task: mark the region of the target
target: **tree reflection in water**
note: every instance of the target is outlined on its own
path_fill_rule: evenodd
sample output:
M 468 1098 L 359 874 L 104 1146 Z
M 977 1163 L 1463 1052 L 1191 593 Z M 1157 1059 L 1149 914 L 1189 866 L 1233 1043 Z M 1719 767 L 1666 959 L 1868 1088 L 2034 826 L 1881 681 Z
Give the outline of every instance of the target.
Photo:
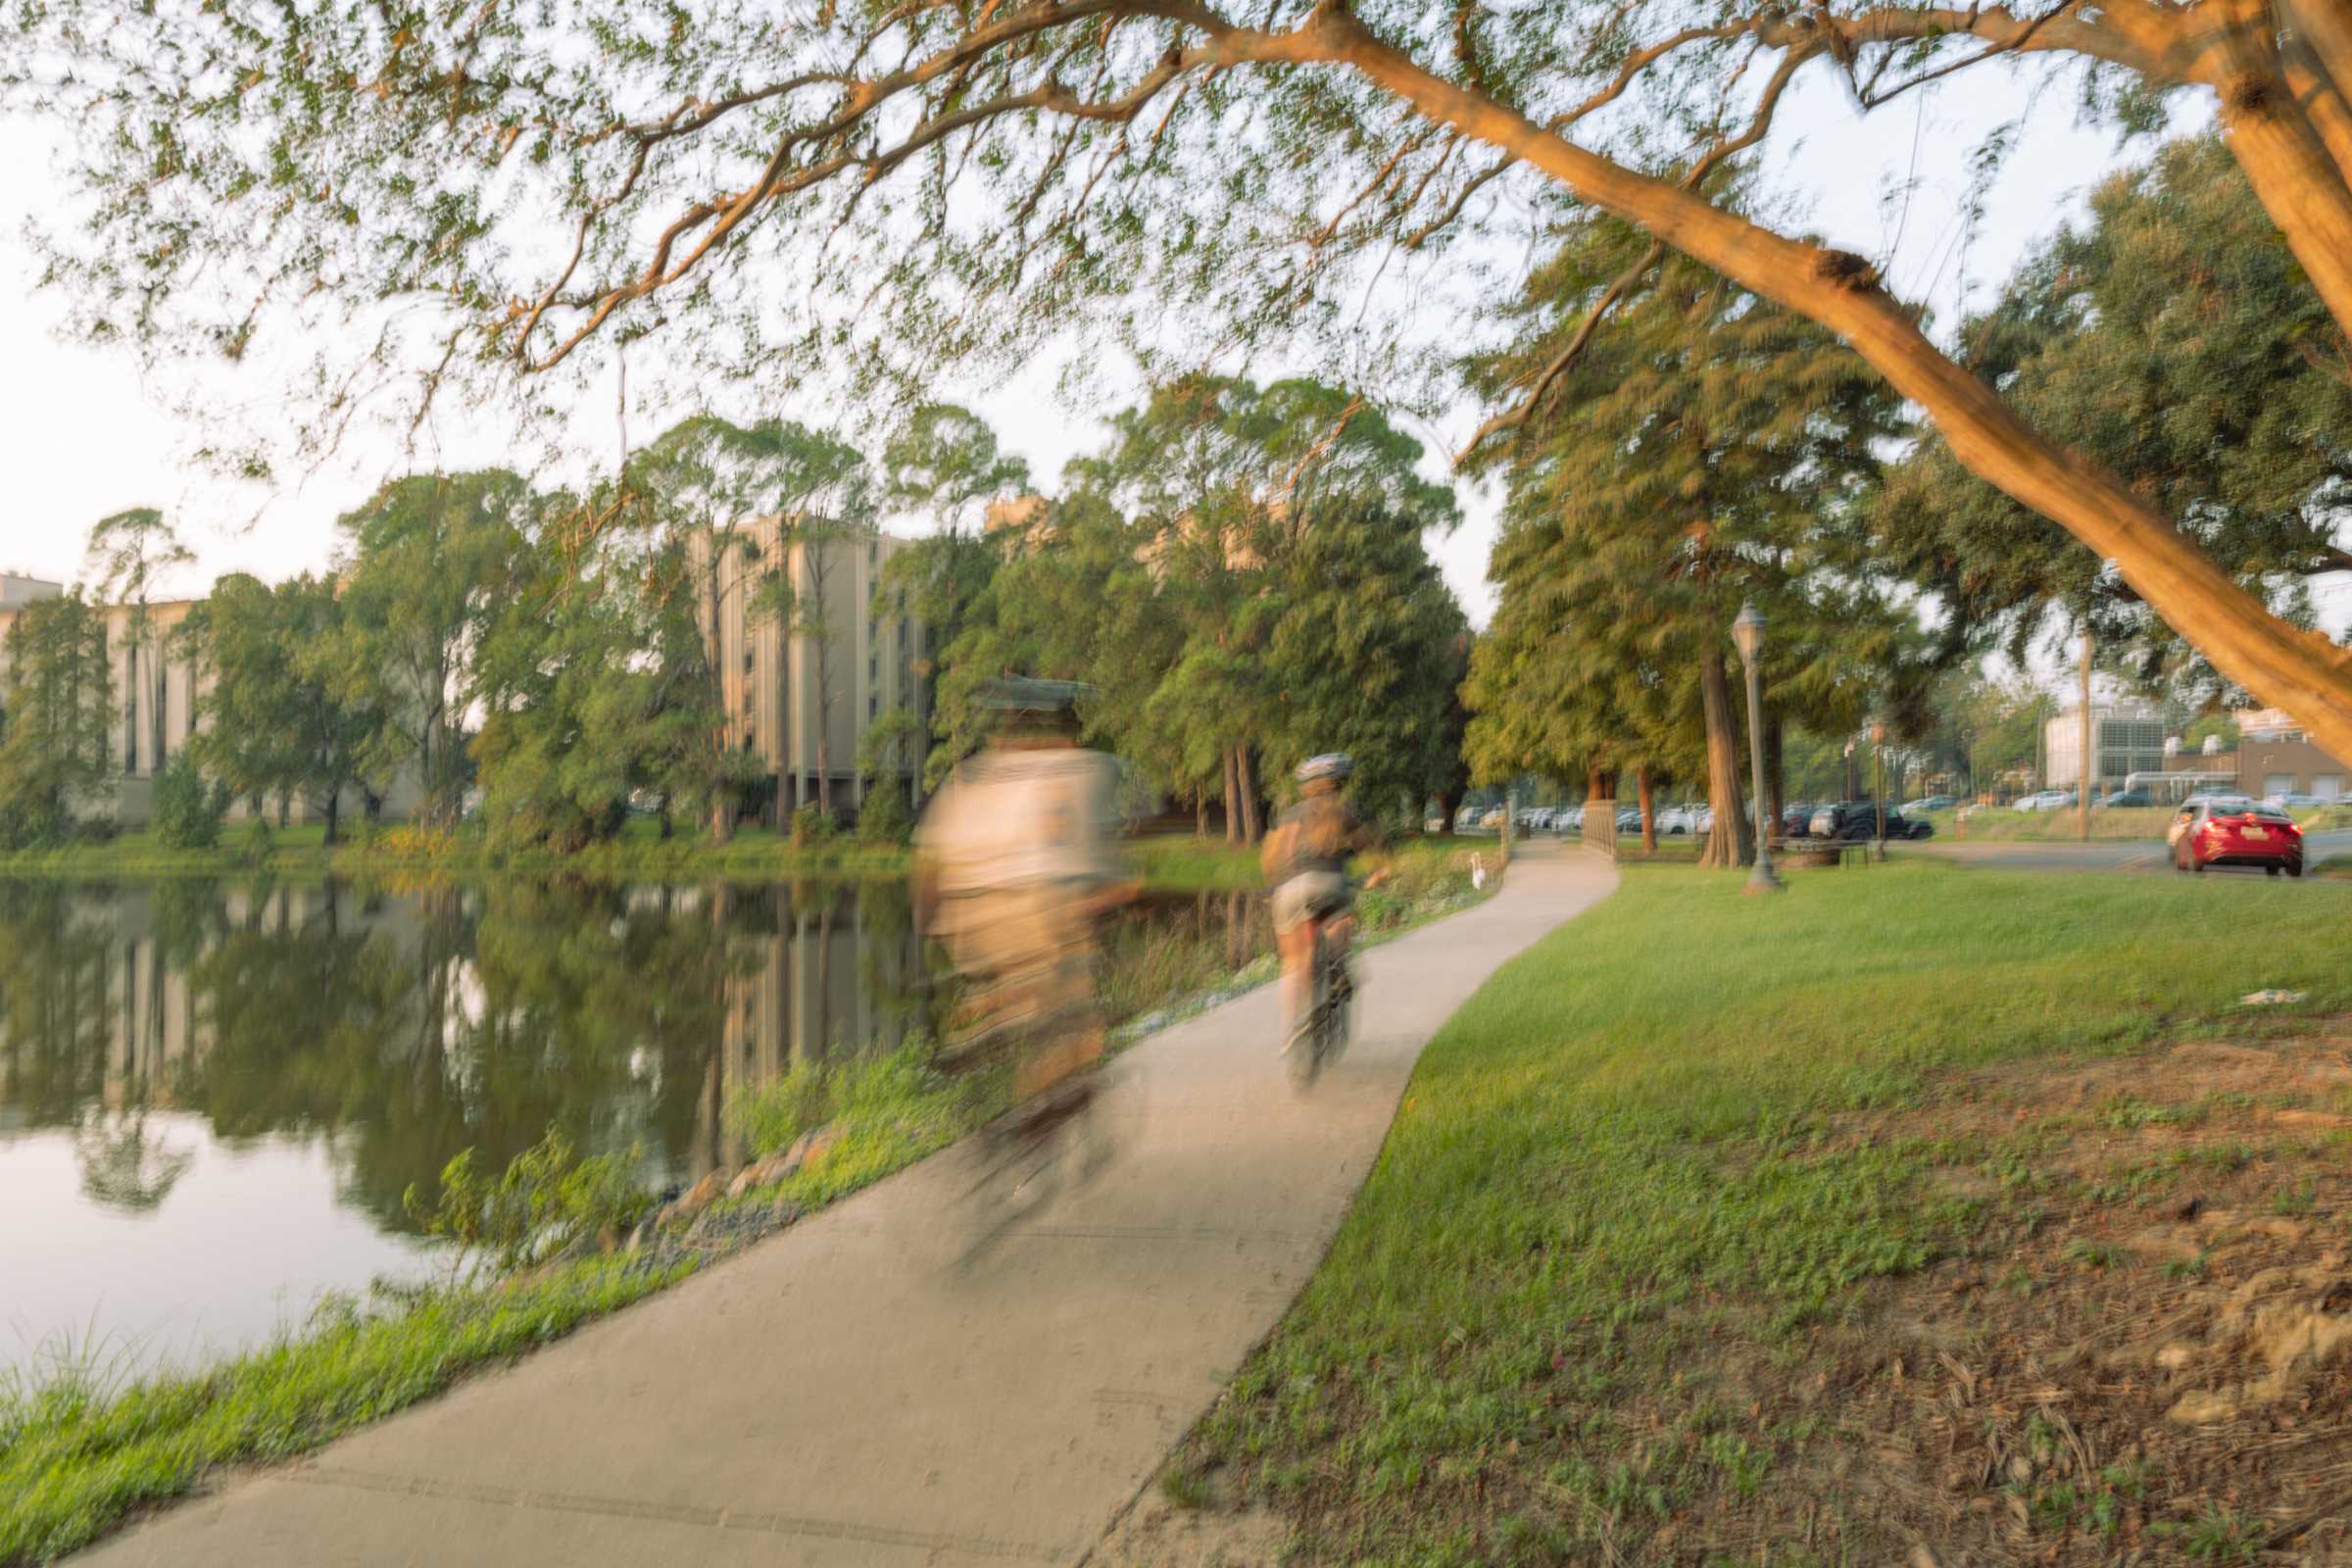
M 171 1148 L 160 1136 L 150 1139 L 144 1111 L 122 1113 L 94 1109 L 74 1128 L 74 1141 L 82 1175 L 82 1191 L 93 1202 L 127 1211 L 145 1211 L 157 1208 L 195 1159 L 191 1150 Z
M 646 1151 L 648 1185 L 679 1184 L 743 1156 L 726 1132 L 729 1098 L 805 1062 L 855 1050 L 892 1048 L 927 1030 L 944 1004 L 903 883 L 884 881 L 692 886 L 515 879 L 409 888 L 183 879 L 140 885 L 0 880 L 0 1127 L 57 1128 L 73 1136 L 90 1200 L 121 1208 L 159 1209 L 198 1151 L 176 1142 L 186 1129 L 230 1151 L 268 1137 L 323 1141 L 341 1202 L 364 1208 L 385 1230 L 411 1228 L 400 1197 L 413 1182 L 429 1196 L 442 1164 L 464 1148 L 494 1170 L 555 1127 L 583 1152 Z M 1141 1013 L 1215 980 L 1265 948 L 1254 900 L 1222 893 L 1149 903 L 1104 933 L 1105 988 L 1115 1015 Z M 167 1143 L 150 1117 L 180 1111 Z

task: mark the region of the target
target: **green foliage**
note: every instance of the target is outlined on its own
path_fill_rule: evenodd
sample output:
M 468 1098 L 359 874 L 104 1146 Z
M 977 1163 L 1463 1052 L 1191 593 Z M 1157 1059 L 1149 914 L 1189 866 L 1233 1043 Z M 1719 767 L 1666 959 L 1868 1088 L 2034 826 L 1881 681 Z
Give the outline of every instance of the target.
M 895 775 L 870 781 L 866 784 L 857 825 L 858 839 L 872 844 L 903 845 L 909 842 L 914 824 L 913 814 L 908 805 L 906 787 Z
M 1995 385 L 2030 422 L 2114 471 L 2180 520 L 2218 564 L 2293 618 L 2309 618 L 2308 577 L 2352 564 L 2337 541 L 2341 508 L 2352 487 L 2352 388 L 2345 375 L 2341 335 L 2218 135 L 2171 142 L 2148 164 L 2111 176 L 2092 193 L 2087 226 L 2069 226 L 2030 257 L 1990 310 L 1958 330 L 1962 363 Z M 1941 438 L 1926 430 L 1918 453 L 1892 472 L 1874 518 L 1886 565 L 1932 591 L 1950 642 L 2022 654 L 2048 629 L 2090 623 L 2107 665 L 2147 681 L 2166 681 L 2196 703 L 2230 695 L 2230 687 L 2191 656 L 2119 575 L 2060 529 L 1966 473 Z
M 422 796 L 418 816 L 436 826 L 455 822 L 469 770 L 460 728 L 471 692 L 469 655 L 507 600 L 525 546 L 526 530 L 542 504 L 524 479 L 504 469 L 419 475 L 388 482 L 364 506 L 339 519 L 342 624 L 326 673 L 333 697 L 369 717 L 369 728 L 357 749 L 361 773 L 383 778 L 405 769 L 418 781 Z
M 832 841 L 839 833 L 839 823 L 831 813 L 815 803 L 807 803 L 795 809 L 791 815 L 789 841 L 794 849 L 820 848 Z
M 172 758 L 155 783 L 151 829 L 158 843 L 172 850 L 210 850 L 218 846 L 228 798 L 225 790 L 208 783 L 203 777 L 191 753 L 184 749 Z
M 1769 622 L 1763 671 L 1774 716 L 1826 733 L 1849 732 L 1865 710 L 1913 681 L 1909 609 L 1876 593 L 1856 566 L 1855 500 L 1878 466 L 1874 446 L 1894 429 L 1894 399 L 1830 333 L 1695 266 L 1676 259 L 1638 269 L 1648 240 L 1613 218 L 1585 218 L 1568 226 L 1508 316 L 1521 329 L 1514 347 L 1472 366 L 1474 383 L 1497 403 L 1535 397 L 1521 424 L 1479 448 L 1488 463 L 1508 463 L 1504 525 L 1489 569 L 1501 591 L 1494 621 L 1473 652 L 1465 697 L 1473 712 L 1466 743 L 1478 777 L 1498 782 L 1531 770 L 1564 778 L 1647 767 L 1655 778 L 1706 780 L 1719 821 L 1739 815 L 1747 770 L 1711 778 L 1702 679 L 1728 673 L 1730 625 L 1741 603 L 1754 603 Z M 1551 369 L 1597 302 L 1630 268 L 1641 279 L 1573 363 Z M 1715 716 L 1715 743 L 1743 761 L 1746 742 L 1727 704 Z
M 224 575 L 187 622 L 188 640 L 214 677 L 199 706 L 204 722 L 190 744 L 200 764 L 234 797 L 299 796 L 329 820 L 334 839 L 343 796 L 351 788 L 378 795 L 390 766 L 380 750 L 389 688 L 377 682 L 353 680 L 341 664 L 352 653 L 344 600 L 333 582 L 306 573 L 270 587 L 246 573 Z
M 0 848 L 19 849 L 59 844 L 69 838 L 95 791 L 113 773 L 116 710 L 103 615 L 76 592 L 32 602 L 20 611 L 8 631 L 0 674 Z
M 1377 813 L 1411 809 L 1451 781 L 1458 764 L 1456 687 L 1467 646 L 1467 624 L 1422 544 L 1425 533 L 1451 527 L 1457 516 L 1451 490 L 1417 476 L 1422 447 L 1363 398 L 1320 383 L 1196 376 L 1162 386 L 1146 405 L 1114 415 L 1106 448 L 1070 466 L 1068 494 L 1034 517 L 943 659 L 931 777 L 979 745 L 985 724 L 971 697 L 1005 668 L 1087 681 L 1098 692 L 1084 712 L 1089 740 L 1113 752 L 1142 780 L 1181 799 L 1224 797 L 1227 759 L 1244 758 L 1264 793 L 1282 793 L 1294 763 L 1321 751 L 1349 750 L 1358 763 L 1352 791 Z
M 540 1143 L 514 1156 L 496 1178 L 478 1172 L 471 1148 L 457 1154 L 441 1170 L 434 1199 L 428 1203 L 415 1185 L 404 1196 L 404 1207 L 418 1230 L 452 1247 L 452 1278 L 487 1269 L 503 1274 L 599 1237 L 625 1231 L 650 1209 L 652 1201 L 635 1174 L 642 1152 L 633 1149 L 625 1158 L 610 1155 L 579 1158 L 562 1132 L 552 1126 Z

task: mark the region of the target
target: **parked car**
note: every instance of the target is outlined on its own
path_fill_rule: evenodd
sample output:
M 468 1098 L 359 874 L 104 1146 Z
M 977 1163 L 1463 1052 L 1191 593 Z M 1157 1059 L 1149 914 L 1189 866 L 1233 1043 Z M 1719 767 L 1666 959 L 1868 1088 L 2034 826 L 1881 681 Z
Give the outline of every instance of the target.
M 1480 830 L 1487 831 L 1499 832 L 1504 819 L 1504 809 L 1498 806 L 1488 809 L 1479 819 L 1477 824 Z
M 1878 837 L 1877 805 L 1869 800 L 1824 806 L 1817 809 L 1810 824 L 1810 836 L 1855 842 Z M 1886 819 L 1886 838 L 1923 840 L 1933 836 L 1933 825 L 1924 821 L 1913 822 L 1897 811 L 1888 811 Z
M 1781 820 L 1781 830 L 1786 837 L 1799 838 L 1810 836 L 1812 817 L 1819 808 L 1814 803 L 1791 803 L 1785 807 Z
M 1642 817 L 1638 807 L 1624 807 L 1619 808 L 1616 814 L 1616 828 L 1619 833 L 1638 833 L 1641 828 Z
M 2249 800 L 2230 802 L 2211 800 L 2200 801 L 2172 846 L 2176 869 L 2200 873 L 2215 864 L 2259 865 L 2272 877 L 2283 872 L 2298 879 L 2304 872 L 2303 832 L 2283 808 Z
M 2117 808 L 2152 808 L 2159 804 L 2146 788 L 2132 788 L 2111 793 L 2094 802 L 2094 809 Z
M 1564 837 L 1573 832 L 1581 832 L 1583 813 L 1583 808 L 1580 805 L 1561 808 L 1553 820 L 1554 831 Z
M 1666 808 L 1656 814 L 1656 830 L 1662 835 L 1686 835 L 1697 831 L 1695 824 L 1699 807 L 1687 803 Z
M 2033 811 L 2071 808 L 2077 805 L 2076 791 L 2070 790 L 2045 790 L 2019 798 L 2013 805 L 2013 808 L 2023 811 Z
M 2272 793 L 2264 798 L 2264 803 L 2283 809 L 2307 809 L 2324 808 L 2335 804 L 2330 798 L 2300 792 Z
M 1917 816 L 1928 812 L 1952 808 L 1958 805 L 1957 798 L 1949 795 L 1932 795 L 1902 805 L 1899 809 L 1904 815 Z

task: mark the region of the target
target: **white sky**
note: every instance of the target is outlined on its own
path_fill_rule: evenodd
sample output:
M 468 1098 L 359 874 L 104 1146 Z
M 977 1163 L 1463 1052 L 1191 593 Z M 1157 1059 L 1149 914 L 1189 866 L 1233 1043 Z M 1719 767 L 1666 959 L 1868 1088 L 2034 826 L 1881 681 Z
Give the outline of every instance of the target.
M 170 416 L 127 353 L 59 342 L 62 301 L 31 292 L 32 265 L 20 239 L 28 219 L 58 221 L 63 202 L 45 127 L 0 120 L 0 275 L 16 281 L 0 311 L 0 430 L 7 431 L 11 495 L 0 519 L 0 567 L 62 580 L 77 574 L 88 525 L 109 513 L 138 504 L 164 507 L 200 559 L 175 591 L 194 592 L 232 568 L 273 577 L 323 564 L 331 550 L 333 517 L 362 500 L 400 460 L 387 441 L 362 437 L 348 444 L 345 464 L 297 489 L 265 495 L 219 478 L 183 459 L 198 432 Z M 2028 247 L 2082 211 L 2088 189 L 2109 170 L 2146 155 L 2145 143 L 2119 154 L 2110 137 L 2079 127 L 2063 86 L 2030 106 L 2028 82 L 1988 71 L 1966 73 L 1862 121 L 1833 80 L 1812 68 L 1785 110 L 1772 151 L 1773 186 L 1798 195 L 1832 242 L 1882 261 L 1898 295 L 1930 299 L 1940 321 L 1956 318 L 1965 286 L 1981 304 Z M 1068 458 L 1100 441 L 1101 424 L 1055 401 L 1056 364 L 1042 363 L 1007 387 L 942 386 L 943 397 L 974 406 L 1050 485 Z M 1970 255 L 1957 254 L 1968 154 L 1987 128 L 2030 113 L 2024 153 L 2010 161 Z M 1437 550 L 1448 581 L 1482 625 L 1494 602 L 1484 571 L 1494 533 L 1494 497 L 1462 487 L 1468 522 Z M 443 417 L 436 433 L 443 462 L 454 467 L 514 462 L 494 432 Z M 1465 406 L 1429 430 L 1431 475 L 1443 476 L 1445 456 L 1478 421 Z M 267 391 L 225 368 L 216 373 L 220 403 L 244 402 Z M 1908 205 L 1883 197 L 1915 174 Z M 779 411 L 822 423 L 821 413 L 787 409 Z

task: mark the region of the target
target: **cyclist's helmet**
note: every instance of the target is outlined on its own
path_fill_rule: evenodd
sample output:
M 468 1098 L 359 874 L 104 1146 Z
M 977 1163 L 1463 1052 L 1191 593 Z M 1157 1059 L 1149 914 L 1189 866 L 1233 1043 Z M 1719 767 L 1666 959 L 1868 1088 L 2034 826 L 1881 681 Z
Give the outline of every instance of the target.
M 1296 771 L 1297 780 L 1302 785 L 1328 779 L 1335 783 L 1344 782 L 1353 771 L 1352 760 L 1345 753 L 1332 753 L 1314 757 L 1298 765 Z

